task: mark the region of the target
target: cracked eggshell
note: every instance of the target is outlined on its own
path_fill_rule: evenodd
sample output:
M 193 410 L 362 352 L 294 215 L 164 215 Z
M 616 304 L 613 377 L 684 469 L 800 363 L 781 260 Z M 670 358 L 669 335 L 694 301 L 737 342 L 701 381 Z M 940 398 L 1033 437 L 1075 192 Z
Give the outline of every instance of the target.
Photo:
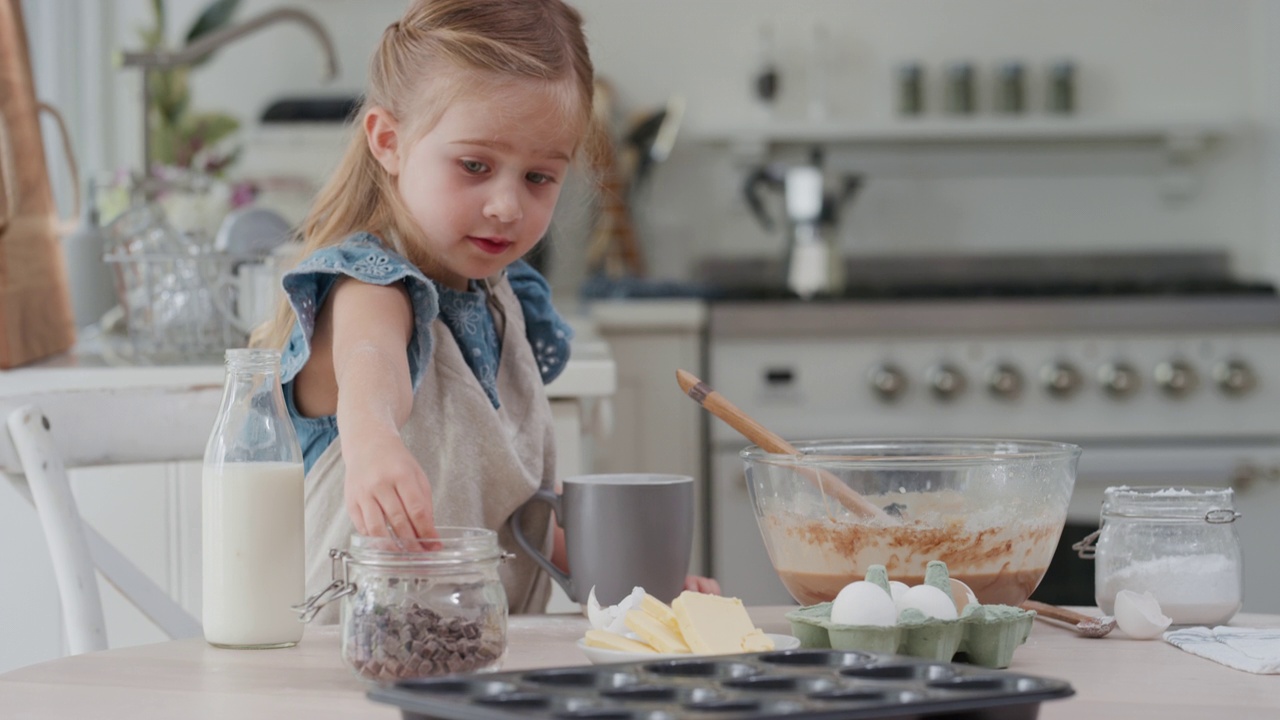
M 844 625 L 888 627 L 895 624 L 897 620 L 897 612 L 891 595 L 875 583 L 864 581 L 856 581 L 844 587 L 832 602 L 830 613 L 831 622 Z
M 623 635 L 629 632 L 625 624 L 625 615 L 628 610 L 639 606 L 645 594 L 643 588 L 637 586 L 633 589 L 632 593 L 622 599 L 617 605 L 602 607 L 596 598 L 594 585 L 590 590 L 586 606 L 586 613 L 589 621 L 594 629 L 607 631 Z
M 612 618 L 600 605 L 595 595 L 595 587 L 592 585 L 586 604 L 586 615 L 593 629 L 600 630 L 605 630 L 611 622 Z
M 931 585 L 920 585 L 909 588 L 902 597 L 900 613 L 910 609 L 916 609 L 928 617 L 946 620 L 956 620 L 958 616 L 955 603 L 944 591 Z
M 1120 590 L 1115 597 L 1114 614 L 1118 628 L 1128 636 L 1135 639 L 1153 639 L 1160 636 L 1171 624 L 1172 620 L 1163 614 L 1156 598 L 1148 591 L 1140 594 L 1129 590 Z

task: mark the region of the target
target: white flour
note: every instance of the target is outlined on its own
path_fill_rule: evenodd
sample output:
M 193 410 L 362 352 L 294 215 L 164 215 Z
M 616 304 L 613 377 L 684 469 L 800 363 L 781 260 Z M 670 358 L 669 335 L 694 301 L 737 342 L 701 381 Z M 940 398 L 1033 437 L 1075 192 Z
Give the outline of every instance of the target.
M 1099 605 L 1105 613 L 1113 613 L 1116 593 L 1125 589 L 1140 593 L 1148 591 L 1159 601 L 1162 612 L 1179 625 L 1226 623 L 1241 607 L 1241 587 L 1238 564 L 1226 555 L 1207 554 L 1190 556 L 1174 556 L 1139 562 L 1121 568 L 1101 580 L 1097 594 Z

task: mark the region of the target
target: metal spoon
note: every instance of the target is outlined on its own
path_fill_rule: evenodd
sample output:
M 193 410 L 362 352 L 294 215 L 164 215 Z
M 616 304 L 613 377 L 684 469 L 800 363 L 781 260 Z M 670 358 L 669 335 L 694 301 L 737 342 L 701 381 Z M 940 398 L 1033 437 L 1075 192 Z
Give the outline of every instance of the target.
M 1035 601 L 1027 600 L 1021 604 L 1022 609 L 1034 611 L 1043 619 L 1056 621 L 1073 625 L 1074 629 L 1083 637 L 1094 638 L 1099 638 L 1109 634 L 1118 624 L 1113 616 L 1090 616 L 1056 606 Z

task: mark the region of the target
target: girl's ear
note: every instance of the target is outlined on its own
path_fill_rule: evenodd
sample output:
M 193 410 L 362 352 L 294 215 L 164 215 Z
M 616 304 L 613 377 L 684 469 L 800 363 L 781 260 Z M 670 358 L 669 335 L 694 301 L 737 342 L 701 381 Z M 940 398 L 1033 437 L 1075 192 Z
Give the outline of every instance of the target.
M 398 124 L 389 111 L 380 107 L 373 107 L 364 116 L 363 127 L 371 154 L 392 177 L 397 176 L 399 172 Z

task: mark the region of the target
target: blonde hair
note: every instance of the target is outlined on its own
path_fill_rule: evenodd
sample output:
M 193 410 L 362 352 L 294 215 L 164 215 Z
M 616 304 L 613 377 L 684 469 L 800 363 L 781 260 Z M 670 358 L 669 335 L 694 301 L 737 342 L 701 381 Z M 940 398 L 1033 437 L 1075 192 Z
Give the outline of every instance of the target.
M 561 0 L 417 0 L 384 32 L 370 65 L 367 91 L 340 163 L 315 199 L 300 231 L 304 240 L 299 257 L 306 257 L 322 248 L 338 244 L 352 233 L 366 231 L 378 236 L 428 274 L 435 263 L 423 251 L 419 231 L 397 192 L 395 179 L 375 160 L 366 141 L 362 120 L 371 108 L 382 107 L 402 123 L 401 142 L 407 145 L 426 133 L 441 117 L 449 104 L 464 93 L 511 81 L 542 81 L 561 94 L 567 118 L 577 116 L 584 133 L 577 149 L 588 168 L 596 164 L 606 145 L 604 130 L 592 113 L 594 73 L 579 13 Z M 273 318 L 254 329 L 250 345 L 283 348 L 291 332 L 295 318 L 289 302 L 282 299 Z

